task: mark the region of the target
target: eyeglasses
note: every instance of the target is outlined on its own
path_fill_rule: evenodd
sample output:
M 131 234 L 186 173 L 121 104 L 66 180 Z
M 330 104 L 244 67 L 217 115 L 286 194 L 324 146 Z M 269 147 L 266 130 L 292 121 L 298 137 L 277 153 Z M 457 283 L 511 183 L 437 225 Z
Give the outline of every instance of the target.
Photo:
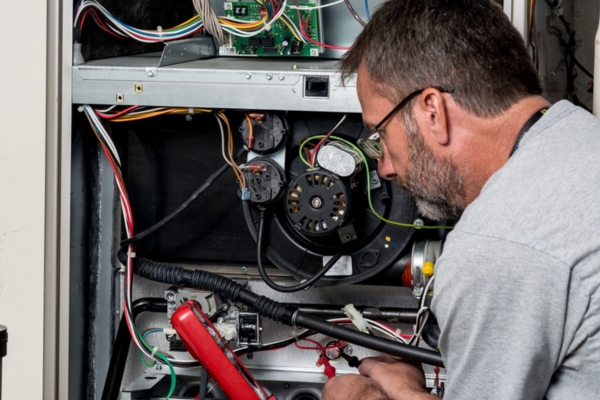
M 358 140 L 357 143 L 363 152 L 373 159 L 380 159 L 383 155 L 383 149 L 381 146 L 380 139 L 381 135 L 379 130 L 393 115 L 399 111 L 414 98 L 422 93 L 422 92 L 428 88 L 424 88 L 413 92 L 408 95 L 389 112 L 369 133 L 366 137 Z M 447 90 L 440 87 L 432 87 L 443 93 L 454 93 L 454 89 Z

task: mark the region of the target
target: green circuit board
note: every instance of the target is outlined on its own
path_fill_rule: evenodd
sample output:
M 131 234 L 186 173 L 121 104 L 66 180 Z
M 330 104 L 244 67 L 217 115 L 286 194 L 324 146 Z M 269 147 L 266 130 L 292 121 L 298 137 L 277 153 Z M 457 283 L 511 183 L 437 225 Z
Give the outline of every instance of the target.
M 282 21 L 283 16 L 270 26 L 270 30 L 264 30 L 255 36 L 247 37 L 232 36 L 232 41 L 229 45 L 222 47 L 220 54 L 225 55 L 272 57 L 312 57 L 319 56 L 319 46 L 309 42 L 305 43 L 297 39 L 290 27 Z M 264 5 L 254 2 L 224 2 L 225 16 L 245 21 L 257 21 L 262 19 L 266 12 Z M 319 21 L 319 14 L 317 9 L 300 10 L 300 19 L 306 33 L 314 41 L 320 42 Z M 289 18 L 287 22 L 299 28 L 298 19 L 298 10 L 287 8 L 283 13 Z M 299 2 L 299 6 L 308 5 L 315 6 L 315 3 Z

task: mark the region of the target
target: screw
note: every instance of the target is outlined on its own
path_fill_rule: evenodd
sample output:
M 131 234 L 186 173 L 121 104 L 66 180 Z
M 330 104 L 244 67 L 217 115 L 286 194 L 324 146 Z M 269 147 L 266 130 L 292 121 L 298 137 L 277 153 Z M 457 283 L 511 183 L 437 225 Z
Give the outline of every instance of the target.
M 424 227 L 424 223 L 421 219 L 417 219 L 413 222 L 413 226 L 414 225 L 416 229 L 420 229 L 423 225 Z
M 285 384 L 283 385 L 285 389 L 289 389 L 291 385 L 290 384 L 286 382 L 287 383 L 283 383 Z
M 168 292 L 167 291 L 166 296 L 167 301 L 174 301 L 175 299 L 175 294 L 172 292 Z
M 281 82 L 282 81 L 285 79 L 285 75 L 281 74 L 278 76 L 278 78 Z
M 353 353 L 353 348 L 349 345 L 347 345 L 345 349 L 345 353 L 349 355 L 352 355 Z
M 241 267 L 242 271 L 243 272 L 247 272 L 248 270 L 249 269 L 245 266 L 243 266 Z
M 321 208 L 323 204 L 323 202 L 321 198 L 320 197 L 316 197 L 311 200 L 311 205 L 315 208 Z
M 273 76 L 271 74 L 267 74 L 266 77 L 266 79 L 270 81 L 271 79 L 272 81 Z
M 192 121 L 193 116 L 191 115 L 193 114 L 187 114 L 185 117 L 186 121 L 190 122 L 191 121 Z
M 222 324 L 224 321 L 225 320 L 221 317 L 220 316 L 217 320 L 218 325 L 219 324 Z
M 231 317 L 236 317 L 238 313 L 239 310 L 235 307 L 231 307 L 228 311 L 228 315 Z
M 251 79 L 252 75 L 250 73 L 246 73 L 245 77 L 247 80 Z
M 378 179 L 376 178 L 372 178 L 371 181 L 372 184 L 376 184 L 378 183 Z

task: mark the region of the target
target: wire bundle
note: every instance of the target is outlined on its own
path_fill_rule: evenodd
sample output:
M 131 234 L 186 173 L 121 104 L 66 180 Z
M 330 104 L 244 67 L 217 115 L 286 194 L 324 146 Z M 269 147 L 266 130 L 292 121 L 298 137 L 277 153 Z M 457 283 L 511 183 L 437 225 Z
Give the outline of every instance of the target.
M 85 105 L 78 108 L 86 116 L 113 171 L 119 193 L 127 240 L 134 236 L 134 221 L 130 202 L 121 169 L 121 161 L 115 145 L 103 124 L 100 118 L 114 122 L 132 121 L 167 114 L 186 114 L 212 111 L 210 110 L 191 108 L 151 108 L 136 106 L 132 106 L 119 111 L 113 111 L 114 106 L 104 110 L 94 110 L 90 105 Z M 188 367 L 197 365 L 196 360 L 178 360 L 150 345 L 145 340 L 145 336 L 153 332 L 147 331 L 142 335 L 135 325 L 132 313 L 133 261 L 135 255 L 133 243 L 128 243 L 127 248 L 127 260 L 125 266 L 125 294 L 123 306 L 128 329 L 133 340 L 143 356 L 148 357 L 156 362 L 168 365 L 171 375 L 171 385 L 167 400 L 171 396 L 175 389 L 176 378 L 173 366 Z M 240 169 L 235 163 L 233 152 L 233 140 L 229 121 L 223 113 L 216 113 L 215 116 L 219 122 L 223 143 L 225 140 L 223 127 L 221 121 L 226 125 L 229 139 L 228 152 L 226 157 L 223 144 L 223 156 L 235 170 L 241 185 L 246 183 Z
M 163 42 L 181 39 L 195 34 L 204 29 L 204 24 L 197 15 L 184 22 L 172 28 L 164 29 L 158 26 L 156 30 L 149 30 L 134 28 L 122 22 L 115 17 L 99 3 L 95 0 L 83 0 L 75 6 L 74 27 L 77 33 L 76 40 L 80 41 L 81 30 L 87 16 L 91 15 L 94 20 L 99 27 L 111 35 L 121 39 L 125 39 L 129 38 L 146 43 L 152 43 Z
M 257 3 L 264 6 L 265 13 L 261 19 L 254 21 L 243 20 L 228 16 L 217 17 L 210 6 L 208 0 L 193 0 L 194 6 L 198 14 L 175 27 L 163 29 L 159 25 L 156 30 L 141 29 L 133 27 L 121 21 L 114 16 L 96 0 L 82 0 L 75 6 L 74 25 L 76 41 L 80 42 L 82 29 L 87 16 L 90 15 L 96 24 L 103 30 L 115 37 L 122 39 L 131 39 L 146 43 L 153 43 L 164 42 L 182 39 L 193 35 L 205 29 L 210 34 L 221 44 L 229 42 L 228 34 L 239 37 L 251 37 L 270 30 L 272 25 L 277 21 L 281 21 L 292 33 L 297 40 L 305 43 L 309 43 L 331 49 L 346 50 L 350 48 L 330 45 L 318 41 L 311 37 L 306 31 L 309 20 L 302 22 L 300 11 L 324 8 L 345 2 L 340 0 L 321 6 L 304 5 L 300 6 L 297 0 L 294 0 L 295 6 L 287 6 L 287 0 L 257 0 Z M 296 10 L 298 17 L 297 25 L 285 12 L 286 9 Z

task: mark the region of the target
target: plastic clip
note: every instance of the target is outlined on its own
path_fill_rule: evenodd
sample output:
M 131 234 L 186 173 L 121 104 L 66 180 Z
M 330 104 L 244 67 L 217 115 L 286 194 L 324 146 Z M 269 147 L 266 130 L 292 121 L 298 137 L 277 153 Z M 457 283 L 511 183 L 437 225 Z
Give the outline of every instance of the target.
M 160 26 L 157 26 L 157 30 L 159 37 L 160 42 L 162 43 L 163 41 L 162 30 L 162 26 L 158 25 Z

